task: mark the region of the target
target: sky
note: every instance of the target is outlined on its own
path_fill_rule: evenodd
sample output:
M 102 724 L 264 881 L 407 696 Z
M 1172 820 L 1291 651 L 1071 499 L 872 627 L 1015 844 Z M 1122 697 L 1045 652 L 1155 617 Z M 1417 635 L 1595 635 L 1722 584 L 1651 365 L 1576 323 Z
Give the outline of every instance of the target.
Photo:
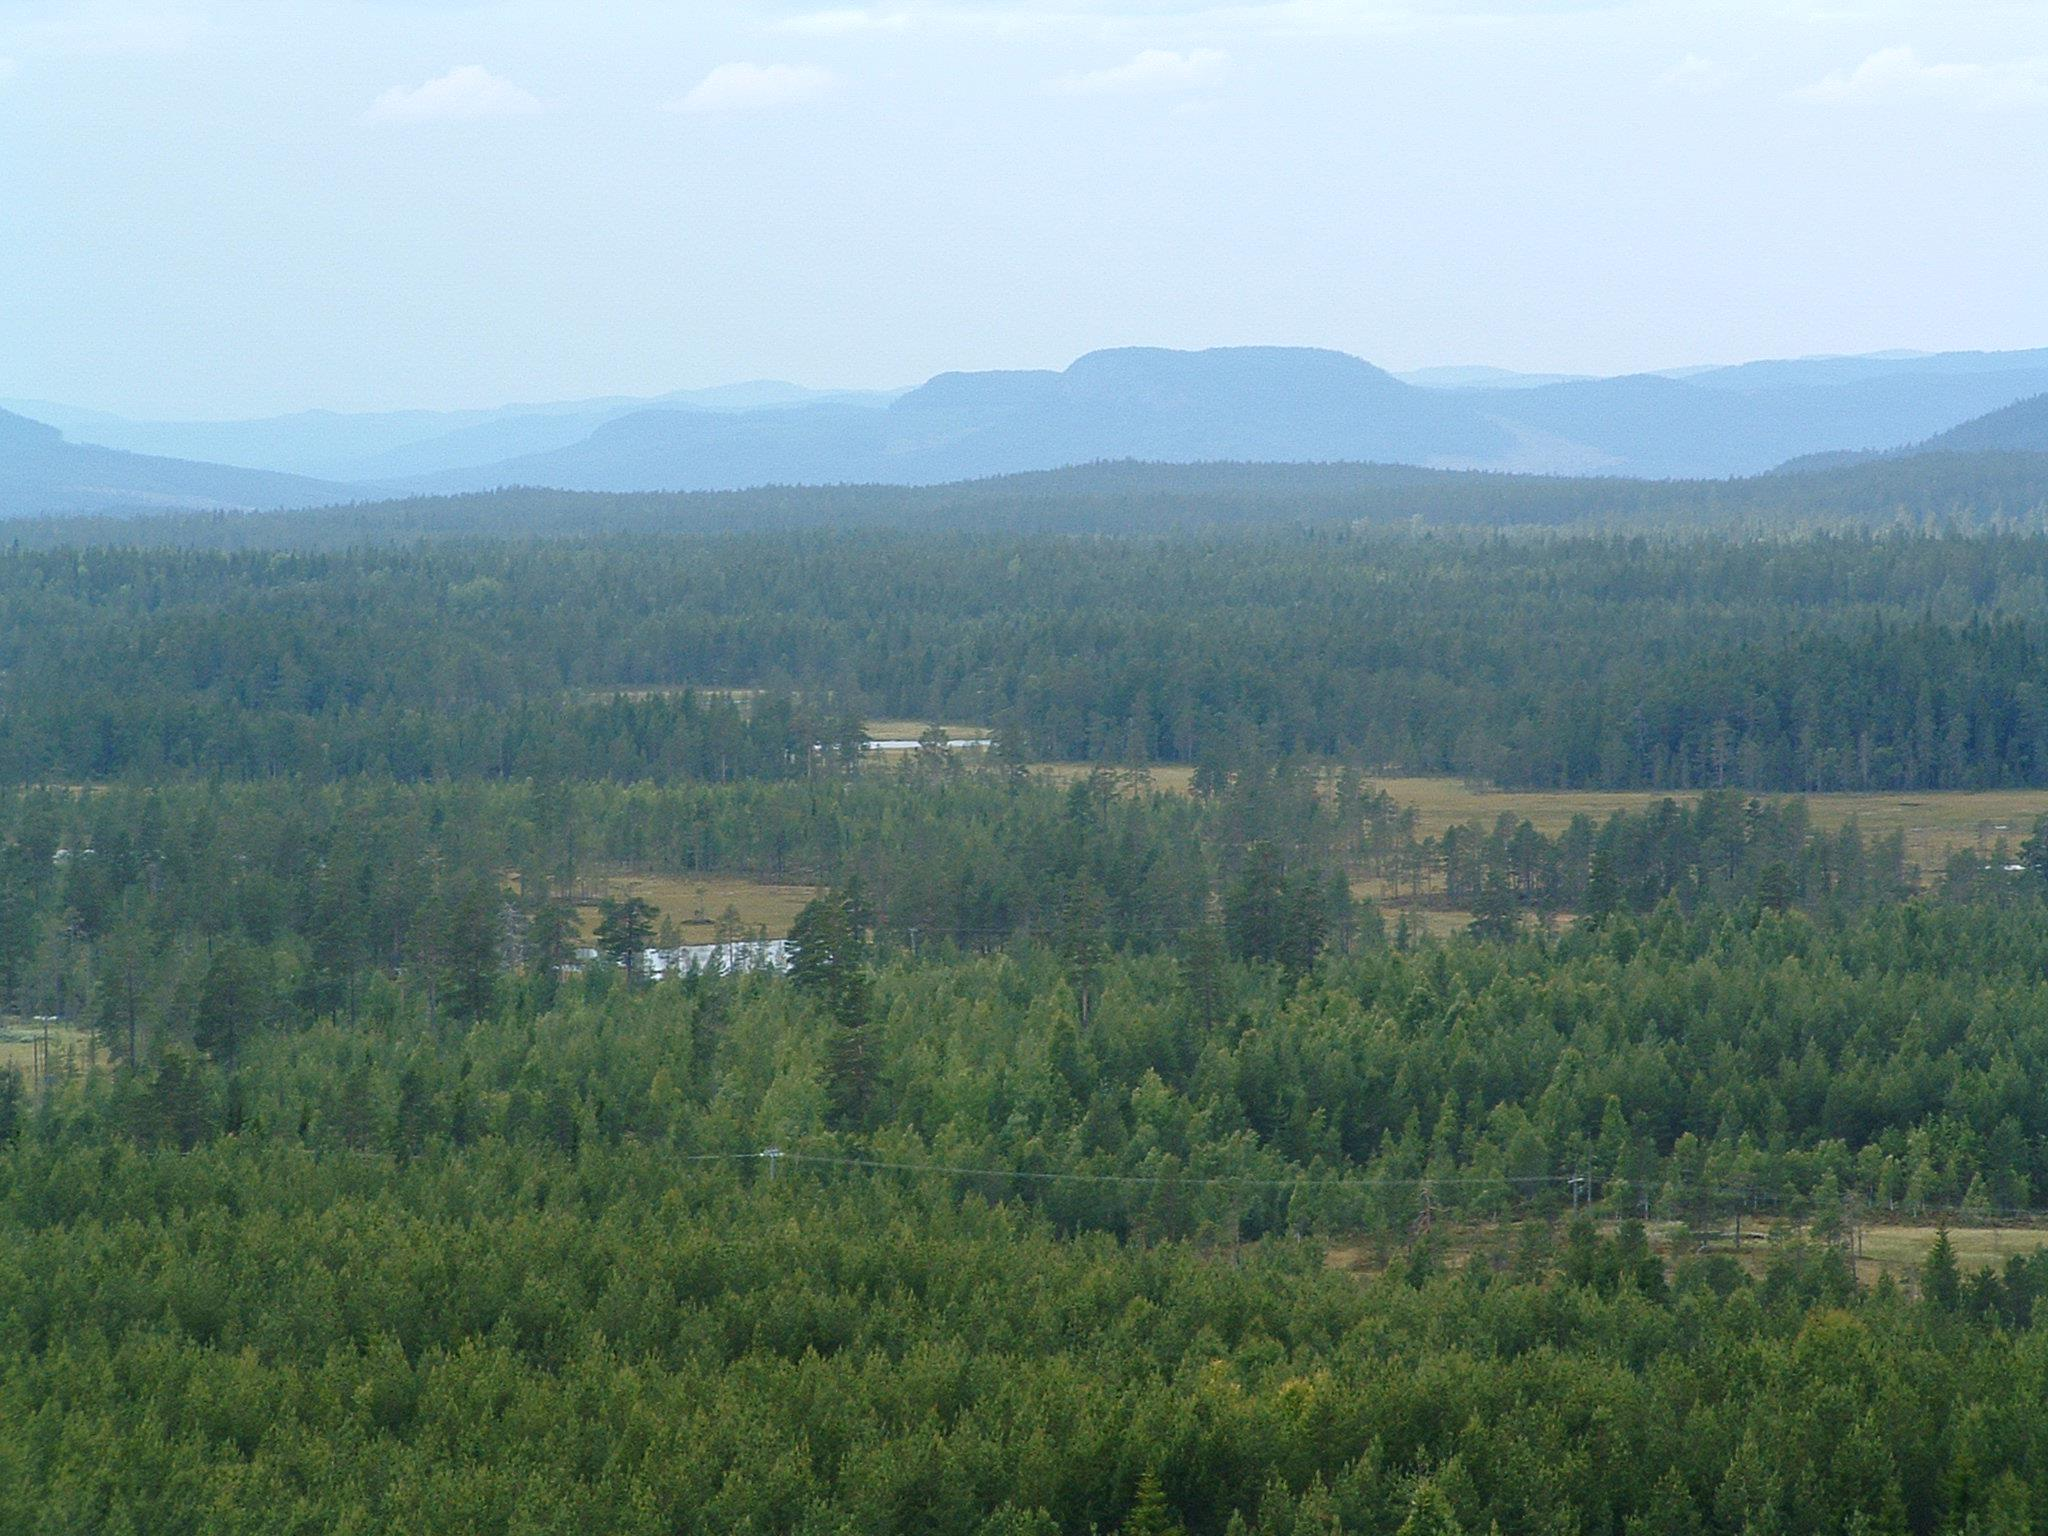
M 1335 347 L 1393 369 L 1480 363 L 1538 371 L 1610 373 L 1777 355 L 2048 346 L 2048 4 L 1910 0 L 1813 6 L 1745 0 L 882 0 L 873 6 L 712 0 L 0 0 L 0 394 L 159 417 L 493 405 L 781 378 L 822 387 L 902 387 L 949 368 L 1057 367 L 1098 346 L 1296 344 Z

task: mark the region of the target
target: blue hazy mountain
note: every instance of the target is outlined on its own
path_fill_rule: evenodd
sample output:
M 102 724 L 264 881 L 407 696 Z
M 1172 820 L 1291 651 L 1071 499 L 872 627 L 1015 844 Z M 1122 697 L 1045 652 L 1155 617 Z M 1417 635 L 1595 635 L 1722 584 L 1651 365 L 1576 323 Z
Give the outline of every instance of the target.
M 1167 461 L 1383 461 L 1460 467 L 1511 460 L 1522 448 L 1517 433 L 1449 391 L 1418 389 L 1346 354 L 1312 349 L 1240 348 L 1200 352 L 1124 349 L 1088 354 L 1065 370 L 944 373 L 879 410 L 829 405 L 715 417 L 693 412 L 646 412 L 610 421 L 576 446 L 410 483 L 409 488 L 447 490 L 525 483 L 593 490 L 719 489 L 766 483 L 868 482 L 927 484 L 1114 459 Z
M 1989 454 L 2048 454 L 2048 394 L 2038 394 L 1973 418 L 1923 440 L 1892 449 L 1823 452 L 1796 457 L 1779 466 L 1781 472 L 1808 472 L 1835 469 L 1849 464 L 1935 453 Z
M 1187 352 L 1134 347 L 1090 353 L 1063 370 L 945 373 L 902 395 L 833 393 L 768 382 L 649 398 L 612 397 L 461 412 L 305 413 L 240 422 L 135 422 L 59 406 L 31 405 L 23 412 L 66 429 L 70 448 L 102 447 L 349 482 L 352 495 L 485 489 L 513 484 L 605 491 L 726 489 L 768 484 L 929 484 L 1110 460 L 1394 463 L 1444 468 L 1665 478 L 1739 476 L 1821 456 L 1824 463 L 1925 444 L 2048 390 L 2048 351 L 1791 359 L 1593 379 L 1556 379 L 1477 368 L 1423 370 L 1409 383 L 1345 353 L 1307 348 L 1253 347 Z M 266 504 L 256 483 L 235 482 L 234 504 Z M 195 463 L 180 483 L 228 486 Z M 275 505 L 297 493 L 271 485 Z
M 1796 360 L 1606 379 L 1421 388 L 1341 353 L 1311 349 L 1243 348 L 1192 352 L 1129 348 L 1088 354 L 1064 371 L 945 373 L 878 410 L 813 405 L 771 413 L 652 411 L 617 416 L 572 445 L 391 482 L 408 490 L 464 490 L 519 483 L 594 490 L 716 489 L 773 483 L 936 483 L 1109 459 L 1284 462 L 1361 461 L 1549 473 L 1722 477 L 1763 472 L 1801 454 L 1910 445 L 2048 387 L 2048 352 Z
M 145 455 L 68 442 L 55 427 L 0 410 L 0 516 L 144 509 L 246 508 L 263 510 L 318 505 L 350 498 L 350 488 L 336 483 L 236 467 Z
M 565 446 L 583 439 L 608 420 L 654 408 L 729 413 L 779 409 L 825 401 L 880 405 L 894 397 L 890 392 L 818 391 L 779 381 L 756 381 L 649 397 L 619 396 L 452 411 L 410 410 L 356 413 L 312 410 L 259 418 L 220 420 L 133 420 L 105 412 L 40 401 L 0 401 L 0 407 L 59 428 L 75 443 L 345 481 L 375 481 L 481 464 Z

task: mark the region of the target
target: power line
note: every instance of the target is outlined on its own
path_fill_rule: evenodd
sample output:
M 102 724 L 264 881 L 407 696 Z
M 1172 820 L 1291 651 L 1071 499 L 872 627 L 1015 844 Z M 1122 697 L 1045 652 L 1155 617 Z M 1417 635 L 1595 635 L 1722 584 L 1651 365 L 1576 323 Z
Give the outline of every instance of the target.
M 1109 1173 L 1078 1170 L 1043 1170 L 902 1161 L 770 1148 L 753 1151 L 677 1155 L 680 1162 L 767 1162 L 772 1177 L 780 1163 L 940 1177 L 1127 1186 L 1226 1187 L 1295 1191 L 1478 1188 L 1505 1187 L 1526 1192 L 1532 1186 L 1576 1186 L 1585 1191 L 1588 1208 L 1616 1185 L 1644 1188 L 1660 1187 L 1662 1181 L 1589 1176 L 1584 1174 L 1407 1176 L 1303 1173 L 1289 1177 L 1183 1173 Z M 1778 1206 L 1786 1203 L 1783 1192 L 1753 1187 L 1684 1184 L 1673 1187 L 1681 1203 L 1707 1198 L 1749 1206 Z M 2000 1221 L 2048 1221 L 2048 1209 L 2004 1207 L 1977 1213 Z M 1960 1207 L 1930 1206 L 1917 1214 L 1935 1218 L 1962 1213 Z

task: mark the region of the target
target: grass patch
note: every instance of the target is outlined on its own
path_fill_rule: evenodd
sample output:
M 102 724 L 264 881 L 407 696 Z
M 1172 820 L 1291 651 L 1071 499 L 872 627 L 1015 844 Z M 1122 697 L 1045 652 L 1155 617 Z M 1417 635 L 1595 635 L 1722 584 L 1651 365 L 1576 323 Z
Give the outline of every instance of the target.
M 771 938 L 786 937 L 797 913 L 821 888 L 802 884 L 783 884 L 730 875 L 680 875 L 614 872 L 579 880 L 578 891 L 594 898 L 578 905 L 579 928 L 586 942 L 593 939 L 600 914 L 596 897 L 622 898 L 637 896 L 653 905 L 660 921 L 672 922 L 682 943 L 707 943 L 718 939 L 729 910 L 743 937 L 760 932 Z
M 864 729 L 871 740 L 917 740 L 934 723 L 927 720 L 913 719 L 883 719 L 865 721 Z M 940 727 L 950 741 L 987 739 L 993 735 L 992 727 L 977 724 L 943 723 Z
M 601 703 L 617 698 L 633 701 L 661 698 L 677 698 L 693 693 L 703 702 L 726 701 L 735 703 L 747 711 L 763 693 L 763 689 L 748 687 L 722 687 L 680 683 L 676 684 L 625 684 L 601 685 L 574 690 L 574 696 Z
M 1768 1269 L 1773 1251 L 1808 1234 L 1796 1223 L 1744 1217 L 1739 1253 L 1734 1240 L 1735 1224 L 1731 1215 L 1690 1233 L 1674 1221 L 1651 1221 L 1645 1228 L 1651 1251 L 1664 1260 L 1667 1270 L 1686 1259 L 1716 1254 L 1734 1257 L 1750 1275 L 1760 1278 Z M 1567 1222 L 1562 1217 L 1555 1221 L 1439 1222 L 1432 1235 L 1442 1265 L 1455 1270 L 1473 1262 L 1504 1263 L 1523 1244 L 1530 1228 L 1550 1228 L 1542 1242 L 1554 1262 L 1565 1241 Z M 1886 1274 L 1903 1283 L 1916 1277 L 1935 1239 L 1935 1226 L 1880 1224 L 1859 1228 L 1855 1241 L 1858 1283 L 1869 1287 Z M 1962 1274 L 2003 1266 L 2008 1258 L 2048 1248 L 2048 1227 L 2007 1225 L 2002 1227 L 1949 1227 L 1949 1236 Z M 1324 1251 L 1326 1267 L 1370 1277 L 1403 1262 L 1409 1245 L 1405 1235 L 1359 1235 L 1333 1240 Z M 1603 1234 L 1612 1238 L 1620 1222 L 1605 1218 L 1598 1223 Z
M 1115 765 L 1068 762 L 1046 762 L 1031 765 L 1030 772 L 1061 786 L 1086 779 L 1099 769 L 1105 769 L 1127 785 L 1142 788 L 1148 785 L 1153 791 L 1177 794 L 1191 794 L 1195 767 L 1185 764 L 1152 764 L 1139 769 Z
M 1897 1276 L 1922 1266 L 1938 1232 L 1934 1226 L 1874 1225 L 1859 1229 L 1858 1277 L 1871 1281 L 1886 1270 Z M 1966 1274 L 1992 1267 L 2001 1267 L 2008 1257 L 2035 1252 L 2048 1245 L 2048 1229 L 2036 1227 L 1951 1227 L 1948 1231 L 1959 1269 Z
M 2036 817 L 2048 813 L 2048 790 L 2015 790 L 1882 793 L 1763 794 L 1764 799 L 1804 798 L 1816 826 L 1830 831 L 1855 818 L 1867 838 L 1903 833 L 1907 860 L 1928 876 L 1938 872 L 1953 852 L 1964 849 L 1992 850 L 2002 837 L 2013 850 L 2029 833 Z M 1417 811 L 1419 835 L 1437 835 L 1451 825 L 1477 822 L 1487 826 L 1504 813 L 1529 821 L 1538 831 L 1555 836 L 1581 813 L 1599 822 L 1618 811 L 1641 812 L 1667 798 L 1689 804 L 1697 794 L 1644 791 L 1506 791 L 1480 787 L 1449 777 L 1397 777 L 1372 780 L 1400 805 Z
M 38 1066 L 46 1062 L 49 1073 L 60 1076 L 83 1071 L 95 1060 L 96 1042 L 88 1030 L 68 1025 L 45 1025 L 10 1015 L 0 1022 L 0 1071 L 17 1070 L 29 1081 L 34 1082 Z M 46 1040 L 48 1055 L 44 1056 Z

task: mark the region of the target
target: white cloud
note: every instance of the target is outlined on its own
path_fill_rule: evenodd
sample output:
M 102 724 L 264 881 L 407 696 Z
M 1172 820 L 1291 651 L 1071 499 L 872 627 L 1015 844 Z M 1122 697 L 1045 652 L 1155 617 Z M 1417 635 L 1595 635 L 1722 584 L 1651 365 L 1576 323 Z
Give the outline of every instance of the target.
M 531 114 L 540 110 L 541 104 L 532 94 L 476 64 L 454 67 L 446 73 L 412 88 L 395 87 L 383 93 L 369 108 L 366 117 L 373 122 L 410 122 L 434 120 L 469 121 Z
M 1068 94 L 1129 94 L 1175 92 L 1196 88 L 1216 78 L 1228 64 L 1229 55 L 1221 49 L 1199 48 L 1184 53 L 1158 49 L 1145 50 L 1124 64 L 1084 73 L 1070 74 L 1052 83 L 1055 89 Z
M 717 66 L 683 97 L 669 104 L 669 110 L 697 113 L 714 113 L 783 107 L 815 99 L 832 90 L 838 79 L 828 70 L 813 66 L 735 62 Z
M 777 24 L 777 30 L 800 35 L 833 37 L 866 33 L 903 31 L 911 25 L 912 17 L 908 11 L 887 11 L 853 8 L 837 8 L 804 13 L 786 18 Z
M 1660 89 L 1696 95 L 1704 95 L 1717 90 L 1727 83 L 1727 73 L 1716 62 L 1697 54 L 1689 54 L 1658 77 L 1655 83 Z
M 1830 104 L 1896 101 L 1932 102 L 1982 110 L 1995 110 L 2023 105 L 2048 97 L 2048 56 L 1992 64 L 1923 62 L 1913 48 L 1901 46 L 1873 52 L 1851 71 L 1834 73 L 1794 94 L 1801 99 Z

